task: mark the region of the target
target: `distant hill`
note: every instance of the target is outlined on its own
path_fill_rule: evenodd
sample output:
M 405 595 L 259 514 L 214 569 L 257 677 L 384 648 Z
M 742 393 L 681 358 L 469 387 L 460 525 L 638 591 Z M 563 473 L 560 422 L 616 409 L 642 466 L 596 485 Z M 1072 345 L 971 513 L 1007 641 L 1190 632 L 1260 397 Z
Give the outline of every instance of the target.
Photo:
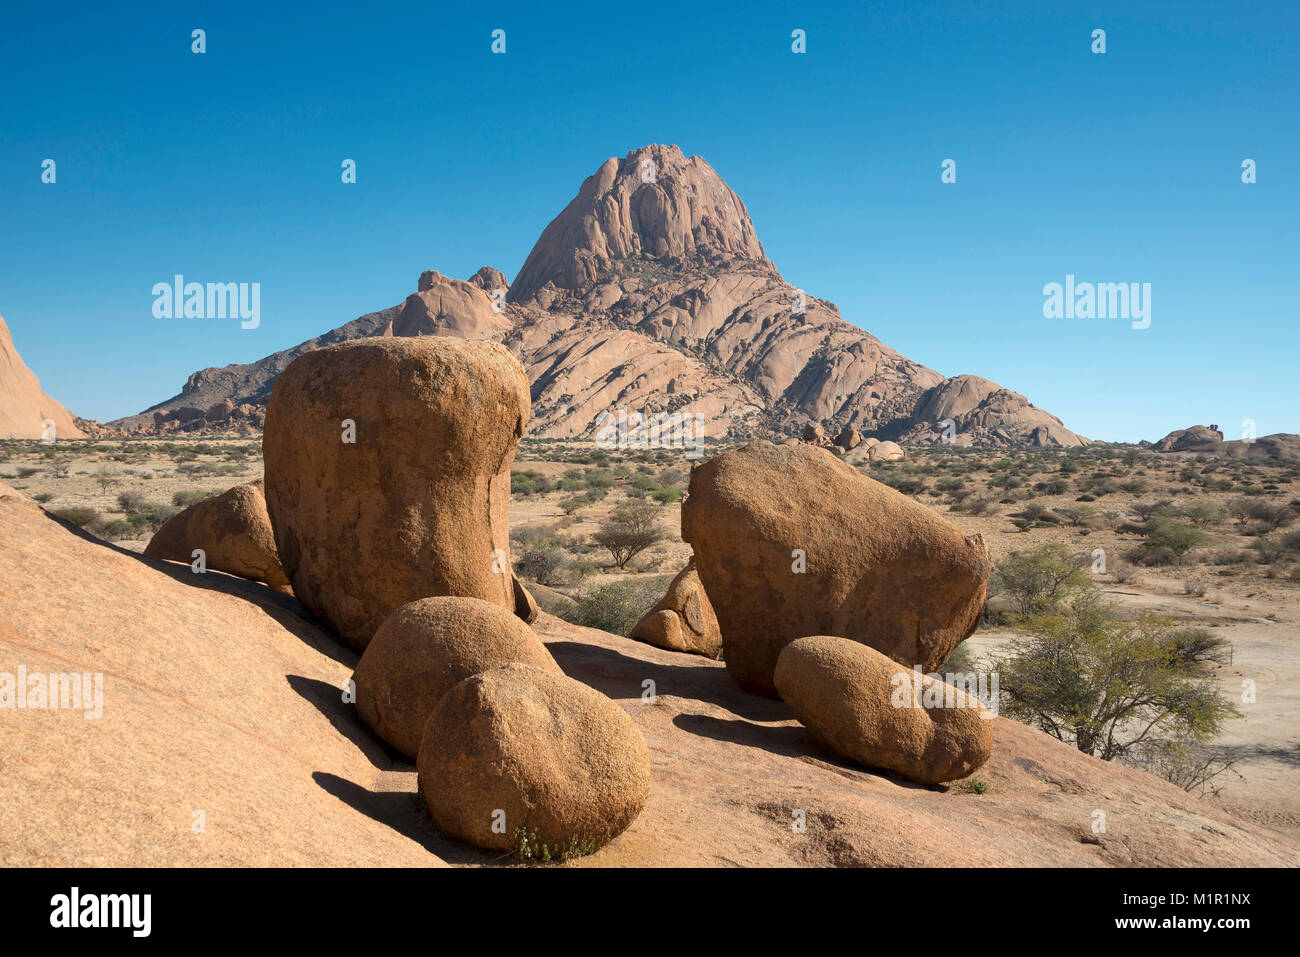
M 1159 452 L 1193 452 L 1233 458 L 1246 457 L 1300 459 L 1300 434 L 1278 433 L 1255 438 L 1224 441 L 1223 433 L 1215 426 L 1196 425 L 1186 429 L 1175 430 L 1149 446 Z

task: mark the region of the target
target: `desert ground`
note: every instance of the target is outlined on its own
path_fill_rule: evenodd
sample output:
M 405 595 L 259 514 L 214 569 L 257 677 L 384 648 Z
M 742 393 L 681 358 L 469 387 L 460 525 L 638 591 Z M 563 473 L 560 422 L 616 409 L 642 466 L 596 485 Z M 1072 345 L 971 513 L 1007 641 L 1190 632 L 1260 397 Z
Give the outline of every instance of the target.
M 1218 459 L 1209 456 L 1100 445 L 1074 450 L 979 450 L 933 445 L 911 447 L 904 461 L 860 465 L 861 470 L 945 515 L 966 532 L 982 534 L 996 562 L 1049 541 L 1064 543 L 1091 569 L 1104 596 L 1130 610 L 1153 610 L 1178 622 L 1211 629 L 1231 645 L 1231 662 L 1215 666 L 1222 690 L 1244 714 L 1228 722 L 1213 748 L 1233 765 L 1200 796 L 1257 825 L 1300 836 L 1300 550 L 1288 530 L 1300 505 L 1300 468 L 1286 462 Z M 680 505 L 692 464 L 678 450 L 606 451 L 586 442 L 524 439 L 513 470 L 510 522 L 515 567 L 544 610 L 571 622 L 625 635 L 690 558 L 691 548 L 680 539 Z M 155 530 L 182 507 L 262 475 L 260 440 L 234 436 L 202 439 L 0 442 L 0 479 L 54 514 L 123 549 L 140 553 Z M 604 519 L 626 502 L 654 503 L 663 537 L 619 567 L 594 539 Z M 1144 548 L 1141 519 L 1153 513 L 1181 514 L 1192 503 L 1197 534 L 1180 554 Z M 978 657 L 1007 646 L 1016 633 L 1001 622 L 994 595 L 983 625 L 964 646 Z M 1244 681 L 1255 683 L 1255 701 L 1241 701 Z M 1104 551 L 1104 573 L 1095 559 Z

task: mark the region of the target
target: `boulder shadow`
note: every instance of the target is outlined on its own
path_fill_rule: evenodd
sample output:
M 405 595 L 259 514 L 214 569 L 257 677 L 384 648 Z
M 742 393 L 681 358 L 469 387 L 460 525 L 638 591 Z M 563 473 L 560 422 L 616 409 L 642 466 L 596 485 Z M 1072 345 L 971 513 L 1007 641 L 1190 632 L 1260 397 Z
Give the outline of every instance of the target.
M 630 656 L 602 646 L 567 640 L 545 642 L 548 649 L 565 674 L 615 699 L 640 698 L 644 690 L 642 683 L 646 678 L 654 681 L 656 695 L 669 695 L 702 701 L 753 721 L 773 722 L 790 720 L 792 716 L 782 701 L 748 694 L 737 686 L 723 667 L 700 664 L 661 664 Z
M 501 856 L 479 850 L 446 837 L 435 827 L 419 794 L 411 791 L 371 791 L 335 774 L 317 771 L 311 777 L 325 791 L 357 811 L 414 841 L 446 863 L 466 865 L 490 865 L 504 863 Z
M 671 720 L 674 725 L 688 733 L 718 741 L 756 748 L 781 756 L 798 757 L 814 750 L 825 750 L 808 733 L 804 727 L 786 725 L 774 726 L 759 724 L 739 718 L 729 719 L 699 714 L 680 713 Z
M 725 719 L 704 715 L 683 713 L 674 717 L 672 723 L 684 731 L 722 742 L 760 749 L 779 756 L 791 758 L 822 767 L 851 780 L 861 781 L 880 778 L 900 787 L 915 790 L 947 790 L 944 785 L 929 786 L 912 781 L 885 769 L 865 767 L 842 756 L 816 738 L 803 726 L 767 726 L 740 719 Z
M 371 731 L 360 718 L 354 707 L 342 702 L 342 689 L 320 680 L 290 673 L 286 679 L 292 689 L 328 719 L 337 732 L 357 747 L 376 769 L 384 771 L 411 771 L 414 766 L 410 759 L 389 745 Z
M 1219 757 L 1223 759 L 1238 762 L 1250 760 L 1261 760 L 1277 762 L 1292 767 L 1300 767 L 1300 743 L 1281 746 L 1261 744 L 1250 744 L 1224 745 L 1214 749 Z

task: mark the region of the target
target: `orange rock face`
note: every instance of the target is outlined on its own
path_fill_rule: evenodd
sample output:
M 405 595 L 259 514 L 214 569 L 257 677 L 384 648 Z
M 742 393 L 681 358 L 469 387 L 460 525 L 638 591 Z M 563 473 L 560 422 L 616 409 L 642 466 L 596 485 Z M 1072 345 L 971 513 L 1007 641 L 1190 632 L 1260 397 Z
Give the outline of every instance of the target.
M 58 402 L 44 393 L 37 378 L 23 362 L 17 351 L 7 325 L 0 316 L 0 438 L 52 438 L 56 441 L 61 438 L 85 438 L 84 432 L 78 428 L 71 413 Z
M 427 270 L 403 304 L 363 316 L 318 338 L 250 364 L 200 371 L 169 404 L 206 407 L 227 397 L 237 404 L 263 400 L 276 376 L 297 354 L 343 340 L 369 336 L 453 336 L 502 342 L 518 356 L 529 377 L 533 399 L 533 436 L 595 437 L 598 416 L 624 407 L 630 412 L 686 412 L 699 417 L 707 436 L 795 434 L 811 418 L 831 435 L 878 432 L 890 439 L 942 441 L 952 418 L 962 443 L 1076 445 L 1085 441 L 1022 396 L 971 375 L 950 379 L 899 354 L 863 329 L 871 317 L 846 322 L 835 305 L 790 285 L 767 256 L 743 201 L 701 156 L 686 156 L 677 146 L 655 144 L 606 160 L 543 231 L 511 285 L 500 271 L 485 266 L 464 282 Z M 137 415 L 115 423 L 130 428 L 143 419 Z
M 527 380 L 515 357 L 498 344 L 430 336 L 360 340 L 309 352 L 295 360 L 280 377 L 269 401 L 263 442 L 267 504 L 282 563 L 298 599 L 354 647 L 361 650 L 391 611 L 415 599 L 438 595 L 475 597 L 513 609 L 515 601 L 510 572 L 507 515 L 511 463 L 530 412 Z

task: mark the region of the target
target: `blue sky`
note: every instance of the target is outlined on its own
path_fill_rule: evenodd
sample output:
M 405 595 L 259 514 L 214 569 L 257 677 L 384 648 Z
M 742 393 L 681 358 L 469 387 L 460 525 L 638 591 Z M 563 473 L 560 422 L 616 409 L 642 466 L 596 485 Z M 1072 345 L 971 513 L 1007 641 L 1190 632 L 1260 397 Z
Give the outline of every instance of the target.
M 1260 434 L 1298 430 L 1300 121 L 1297 3 L 1090 3 L 1068 13 L 1026 3 L 888 3 L 316 4 L 296 14 L 266 4 L 8 5 L 0 35 L 0 312 L 45 389 L 77 413 L 106 421 L 171 397 L 195 369 L 256 359 L 405 298 L 425 268 L 464 278 L 484 264 L 514 276 L 540 232 L 604 159 L 656 141 L 704 156 L 747 203 L 767 252 L 789 282 L 838 304 L 844 317 L 942 374 L 976 373 L 1017 390 L 1086 436 L 1131 442 L 1199 422 L 1219 424 L 1231 439 L 1249 417 Z M 236 321 L 155 319 L 151 287 L 178 272 L 198 281 L 260 281 L 262 325 L 247 331 Z M 1044 319 L 1042 286 L 1070 273 L 1085 281 L 1152 283 L 1152 322 Z M 490 54 L 490 32 L 507 30 L 507 54 Z M 190 53 L 192 29 L 207 30 L 207 54 Z M 357 160 L 357 184 L 340 183 L 342 159 Z M 807 31 L 807 54 L 790 52 L 792 29 Z M 1107 53 L 1090 52 L 1092 29 L 1106 29 Z M 1241 183 L 1242 159 L 1256 160 L 1258 183 Z M 943 159 L 957 161 L 957 183 L 939 182 Z M 41 183 L 43 159 L 56 159 L 57 183 Z

